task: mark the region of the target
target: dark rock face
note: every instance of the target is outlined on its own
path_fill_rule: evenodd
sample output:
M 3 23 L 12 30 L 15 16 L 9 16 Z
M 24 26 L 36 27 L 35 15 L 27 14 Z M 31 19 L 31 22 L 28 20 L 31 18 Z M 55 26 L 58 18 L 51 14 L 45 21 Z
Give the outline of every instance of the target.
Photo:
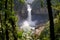
M 32 4 L 32 14 L 43 14 L 48 13 L 46 5 L 46 0 L 43 1 L 43 6 L 45 7 L 41 7 L 41 0 L 35 0 Z
M 32 10 L 32 14 L 48 14 L 47 8 L 42 8 L 38 9 L 34 9 Z
M 24 19 L 27 18 L 27 9 L 25 4 L 21 4 L 18 0 L 15 0 L 14 3 L 14 9 L 17 14 L 19 17 L 20 18 Z
M 28 18 L 27 17 L 27 9 L 25 4 L 19 12 L 19 16 L 23 18 L 24 19 Z

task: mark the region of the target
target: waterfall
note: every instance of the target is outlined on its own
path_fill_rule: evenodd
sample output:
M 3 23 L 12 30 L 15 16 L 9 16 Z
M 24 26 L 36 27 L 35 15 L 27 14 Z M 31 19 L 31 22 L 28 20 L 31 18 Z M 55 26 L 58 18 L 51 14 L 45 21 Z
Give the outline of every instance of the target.
M 34 30 L 36 28 L 32 26 L 35 26 L 35 21 L 32 21 L 31 17 L 32 19 L 31 11 L 32 9 L 30 5 L 28 4 L 27 3 L 27 7 L 28 15 L 27 20 L 25 20 L 22 24 L 21 28 L 26 32 L 31 31 L 31 29 Z
M 27 19 L 30 23 L 32 21 L 31 19 L 32 15 L 31 17 L 31 11 L 32 9 L 30 5 L 28 3 L 27 5 L 28 17 Z
M 30 4 L 26 1 L 27 8 L 28 14 L 27 20 L 23 21 L 22 26 L 19 28 L 21 28 L 26 32 L 30 31 L 32 30 L 30 29 L 35 30 L 35 27 L 36 21 L 32 21 L 32 17 L 31 12 L 32 9 Z M 33 26 L 34 26 L 34 27 L 33 28 Z

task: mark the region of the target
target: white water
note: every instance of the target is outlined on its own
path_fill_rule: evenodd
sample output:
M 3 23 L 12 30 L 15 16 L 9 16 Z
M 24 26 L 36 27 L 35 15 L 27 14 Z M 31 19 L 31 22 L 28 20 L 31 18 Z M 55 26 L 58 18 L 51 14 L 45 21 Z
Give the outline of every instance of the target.
M 32 9 L 30 5 L 28 4 L 27 3 L 27 7 L 28 15 L 27 20 L 23 21 L 21 28 L 26 32 L 28 32 L 35 29 L 36 28 L 32 26 L 35 26 L 36 22 L 37 21 L 32 21 L 32 17 L 31 12 Z
M 28 4 L 27 3 L 27 8 L 28 14 L 28 18 L 27 18 L 29 22 L 33 21 L 31 19 L 32 15 L 31 17 L 31 11 L 32 9 L 30 5 Z

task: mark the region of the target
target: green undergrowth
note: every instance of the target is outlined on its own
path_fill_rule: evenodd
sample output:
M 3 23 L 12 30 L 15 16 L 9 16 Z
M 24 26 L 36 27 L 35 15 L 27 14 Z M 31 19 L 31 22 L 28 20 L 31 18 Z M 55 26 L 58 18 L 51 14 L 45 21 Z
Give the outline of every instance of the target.
M 54 28 L 55 36 L 55 40 L 60 40 L 60 21 L 58 15 L 57 18 L 54 19 Z M 39 38 L 41 39 L 39 40 L 50 40 L 50 32 L 49 23 L 48 21 L 44 30 L 43 30 Z
M 33 33 L 32 35 L 30 31 L 30 33 L 27 33 L 22 30 L 18 31 L 18 40 L 50 40 L 50 31 L 49 24 L 50 26 L 49 22 L 49 20 L 45 25 L 45 27 L 43 31 L 41 33 L 37 39 L 36 38 Z M 59 40 L 60 40 L 60 21 L 58 17 L 54 19 L 54 28 L 55 36 L 56 38 L 54 39 Z

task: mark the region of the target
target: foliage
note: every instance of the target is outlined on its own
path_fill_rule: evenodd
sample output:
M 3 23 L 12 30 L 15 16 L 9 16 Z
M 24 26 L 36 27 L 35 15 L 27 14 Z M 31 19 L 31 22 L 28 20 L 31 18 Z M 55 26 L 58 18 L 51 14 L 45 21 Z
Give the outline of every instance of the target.
M 60 16 L 60 14 L 58 18 L 58 23 L 55 24 L 55 32 L 56 40 L 60 40 L 60 18 L 59 20 Z
M 1 31 L 0 29 L 1 33 L 0 40 L 8 40 L 6 39 L 10 40 L 14 40 L 17 39 L 17 29 L 16 31 L 17 24 L 16 26 L 17 20 L 16 21 L 17 17 L 16 18 L 15 13 L 13 9 L 14 3 L 13 5 L 13 0 L 2 0 L 0 1 L 1 5 L 0 3 L 0 8 L 1 20 L 1 29 L 0 27 Z
M 42 7 L 44 7 L 44 0 L 40 0 L 41 6 Z
M 31 33 L 29 32 L 24 32 L 23 30 L 19 30 L 21 31 L 18 31 L 18 40 L 31 40 Z
M 57 17 L 55 20 L 54 18 L 54 26 L 55 36 L 55 40 L 60 40 L 60 22 L 56 22 L 59 21 L 60 21 Z M 42 32 L 39 38 L 41 39 L 39 40 L 50 40 L 50 30 L 48 25 L 50 24 L 47 24 L 47 26 Z
M 33 35 L 35 34 L 31 32 L 33 31 L 26 32 L 22 30 L 18 31 L 18 40 L 40 40 L 38 38 L 36 39 L 35 35 Z
M 52 0 L 52 8 L 56 10 L 60 10 L 60 1 L 58 0 Z
M 49 26 L 49 22 L 47 22 L 44 29 L 39 37 L 40 40 L 50 40 L 50 31 Z
M 25 2 L 25 0 L 17 0 L 22 4 L 26 3 Z

